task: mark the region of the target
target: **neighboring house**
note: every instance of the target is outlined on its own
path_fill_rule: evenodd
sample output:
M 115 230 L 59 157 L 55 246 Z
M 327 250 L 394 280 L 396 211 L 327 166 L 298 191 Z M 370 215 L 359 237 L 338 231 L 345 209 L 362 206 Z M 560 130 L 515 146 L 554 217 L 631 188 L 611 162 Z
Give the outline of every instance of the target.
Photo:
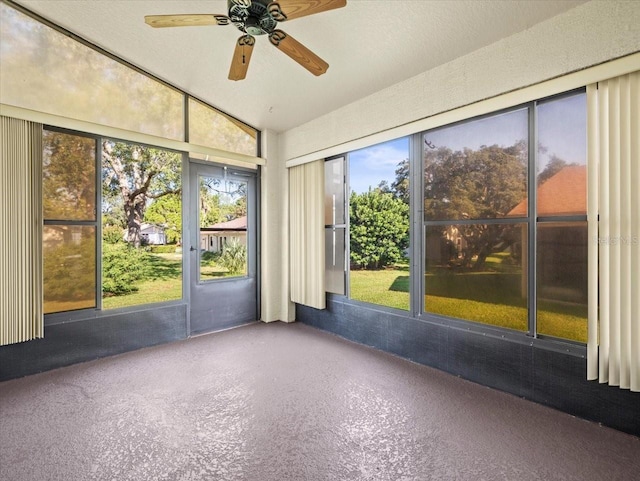
M 153 224 L 143 223 L 140 230 L 140 237 L 142 242 L 151 245 L 166 245 L 166 235 L 164 229 L 161 227 Z M 128 235 L 126 229 L 123 237 L 125 241 L 128 241 Z
M 587 265 L 584 261 L 587 257 L 587 234 L 586 223 L 546 222 L 537 224 L 537 253 L 539 297 L 569 302 L 586 302 L 587 293 L 586 289 Z M 537 217 L 546 218 L 562 216 L 585 215 L 587 205 L 587 168 L 583 164 L 563 168 L 537 188 Z M 527 217 L 527 200 L 526 198 L 507 214 L 507 217 Z M 523 296 L 527 295 L 527 275 L 526 256 L 522 256 L 523 271 L 522 290 Z M 522 235 L 523 243 L 523 252 L 527 251 L 526 241 L 527 235 L 524 231 Z M 528 229 L 525 224 L 522 229 Z
M 455 264 L 463 255 L 463 250 L 468 246 L 457 226 L 445 226 L 442 231 L 435 231 L 428 229 L 426 232 L 426 252 L 427 267 L 449 265 Z
M 247 231 L 247 216 L 243 216 L 232 220 L 215 224 L 208 227 L 204 227 L 200 229 L 200 246 L 201 250 L 213 252 L 222 252 L 225 245 L 235 240 L 242 245 L 246 245 Z

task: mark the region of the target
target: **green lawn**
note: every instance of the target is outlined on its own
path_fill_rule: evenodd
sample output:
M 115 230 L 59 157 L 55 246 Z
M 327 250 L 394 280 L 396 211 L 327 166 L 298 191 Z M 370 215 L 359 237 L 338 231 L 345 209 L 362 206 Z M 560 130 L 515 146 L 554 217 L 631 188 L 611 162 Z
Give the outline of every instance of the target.
M 427 272 L 425 279 L 426 290 L 425 304 L 427 312 L 523 331 L 527 330 L 527 301 L 520 296 L 520 274 L 516 267 L 504 262 L 504 258 L 496 256 L 488 259 L 486 270 L 482 272 L 464 272 L 434 268 Z M 151 276 L 137 284 L 138 291 L 125 295 L 103 298 L 103 308 L 108 309 L 154 303 L 182 298 L 182 277 L 181 254 L 151 254 L 149 261 Z M 350 275 L 351 299 L 403 310 L 409 310 L 409 277 L 408 266 L 399 266 L 378 271 L 352 270 Z M 546 300 L 538 300 L 538 332 L 546 335 L 586 342 L 587 336 L 586 305 L 562 303 Z M 203 261 L 201 271 L 202 279 L 213 279 L 229 275 L 226 270 L 216 265 L 214 261 Z
M 103 309 L 109 309 L 168 301 L 182 298 L 182 253 L 158 253 L 149 255 L 148 270 L 149 274 L 147 278 L 135 284 L 138 290 L 134 292 L 122 295 L 103 297 Z M 201 264 L 201 279 L 205 280 L 231 276 L 227 270 L 219 266 L 211 259 L 203 260 Z
M 150 254 L 148 268 L 149 275 L 146 279 L 136 283 L 137 291 L 124 295 L 103 297 L 103 309 L 109 309 L 147 304 L 179 299 L 182 298 L 182 253 L 172 253 L 170 254 Z
M 363 270 L 352 270 L 350 276 L 350 298 L 357 300 L 404 310 L 409 310 L 409 276 L 408 267 L 400 267 L 393 269 L 377 270 L 373 271 Z
M 513 266 L 503 264 L 498 256 L 489 260 L 486 272 L 466 272 L 432 269 L 425 277 L 426 291 L 425 304 L 427 312 L 523 331 L 527 331 L 527 302 L 520 294 L 520 275 Z M 409 308 L 409 280 L 407 267 L 374 271 L 352 270 L 350 274 L 351 298 L 362 301 L 405 310 Z M 539 300 L 537 321 L 539 333 L 551 336 L 586 342 L 587 334 L 586 305 Z

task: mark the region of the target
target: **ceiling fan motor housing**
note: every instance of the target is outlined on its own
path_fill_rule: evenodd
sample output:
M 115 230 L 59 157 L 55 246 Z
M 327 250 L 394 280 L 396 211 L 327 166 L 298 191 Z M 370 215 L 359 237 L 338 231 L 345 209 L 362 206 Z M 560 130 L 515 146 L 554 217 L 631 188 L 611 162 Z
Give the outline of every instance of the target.
M 267 7 L 271 0 L 228 0 L 229 10 L 229 16 L 233 24 L 240 30 L 251 35 L 262 35 L 271 33 L 277 25 L 277 21 L 270 15 Z

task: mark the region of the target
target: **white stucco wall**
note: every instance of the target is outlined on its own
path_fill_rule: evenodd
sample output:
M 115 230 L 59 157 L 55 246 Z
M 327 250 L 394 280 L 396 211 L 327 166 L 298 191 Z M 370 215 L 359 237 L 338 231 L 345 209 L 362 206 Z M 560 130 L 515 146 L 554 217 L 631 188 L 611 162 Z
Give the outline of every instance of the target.
M 280 134 L 280 157 L 287 160 L 380 132 L 462 106 L 535 84 L 636 52 L 640 49 L 640 1 L 594 0 L 526 30 L 383 90 L 302 125 Z

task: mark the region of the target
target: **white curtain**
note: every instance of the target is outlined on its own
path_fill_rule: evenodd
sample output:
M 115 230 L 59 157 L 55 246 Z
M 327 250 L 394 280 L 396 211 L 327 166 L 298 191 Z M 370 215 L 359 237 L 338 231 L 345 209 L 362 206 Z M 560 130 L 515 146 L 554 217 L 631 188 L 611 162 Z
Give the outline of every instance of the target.
M 0 308 L 0 346 L 44 337 L 42 279 L 42 206 L 41 196 L 42 174 L 42 124 L 0 116 Z
M 640 123 L 640 71 L 587 86 L 588 112 L 588 181 L 589 266 L 589 330 L 587 366 L 587 379 L 640 392 Z
M 309 163 L 289 168 L 290 226 L 290 267 L 291 301 L 319 309 L 324 309 L 326 301 L 325 288 L 324 210 L 324 160 Z

